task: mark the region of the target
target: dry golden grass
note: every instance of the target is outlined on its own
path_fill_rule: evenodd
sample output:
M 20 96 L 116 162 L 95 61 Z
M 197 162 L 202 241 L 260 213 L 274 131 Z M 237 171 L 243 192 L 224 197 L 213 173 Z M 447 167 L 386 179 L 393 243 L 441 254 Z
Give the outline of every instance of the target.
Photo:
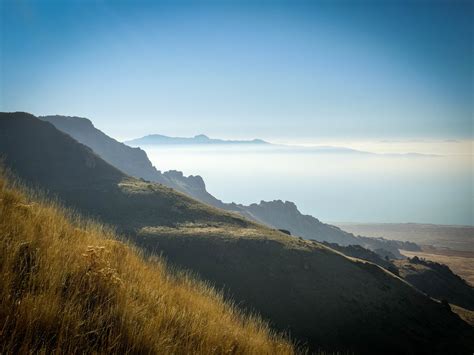
M 268 228 L 251 222 L 245 228 L 220 222 L 211 222 L 207 223 L 183 223 L 173 227 L 160 226 L 144 227 L 139 230 L 139 234 L 144 235 L 158 235 L 176 238 L 183 238 L 190 237 L 201 238 L 224 239 L 228 241 L 236 241 L 240 239 L 250 239 L 261 241 L 272 241 L 280 243 L 288 248 L 310 250 L 319 249 L 328 250 L 329 248 L 318 243 L 295 236 L 289 236 L 277 230 Z
M 0 173 L 0 353 L 58 352 L 63 353 L 187 353 L 208 354 L 212 353 L 285 354 L 294 353 L 294 347 L 288 340 L 273 333 L 265 323 L 256 317 L 243 315 L 237 308 L 223 301 L 222 296 L 210 287 L 185 274 L 170 271 L 160 259 L 145 260 L 136 249 L 118 240 L 112 231 L 93 222 L 81 220 L 55 204 L 42 202 L 14 186 Z

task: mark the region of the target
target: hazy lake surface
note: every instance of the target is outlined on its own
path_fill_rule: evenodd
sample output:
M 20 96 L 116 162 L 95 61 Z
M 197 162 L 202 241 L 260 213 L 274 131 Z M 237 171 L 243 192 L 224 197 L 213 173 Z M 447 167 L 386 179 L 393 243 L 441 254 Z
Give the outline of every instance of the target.
M 142 146 L 157 169 L 164 171 L 173 169 L 183 171 L 185 175 L 201 175 L 204 179 L 209 192 L 223 201 L 247 204 L 260 201 L 277 199 L 294 201 L 303 213 L 312 215 L 324 221 L 407 222 L 473 225 L 473 180 L 472 155 L 458 154 L 435 156 L 422 156 L 387 154 L 358 154 L 350 151 L 327 149 L 265 147 L 233 145 L 177 145 L 173 146 Z

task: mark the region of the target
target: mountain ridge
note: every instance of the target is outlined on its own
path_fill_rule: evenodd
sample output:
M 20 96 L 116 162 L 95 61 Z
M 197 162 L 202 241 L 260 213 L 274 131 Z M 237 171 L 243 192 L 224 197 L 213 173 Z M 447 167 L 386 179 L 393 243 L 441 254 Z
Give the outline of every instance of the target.
M 147 168 L 142 171 L 126 163 L 123 157 L 131 154 L 124 154 L 128 146 L 109 137 L 93 126 L 89 119 L 84 126 L 88 128 L 86 132 L 78 131 L 74 125 L 74 119 L 79 120 L 83 119 L 59 116 L 44 116 L 39 118 L 53 124 L 59 129 L 67 133 L 80 142 L 89 146 L 105 160 L 118 167 L 123 171 L 130 175 L 161 183 L 175 189 L 212 206 L 240 214 L 254 221 L 279 229 L 284 229 L 308 239 L 329 242 L 336 242 L 342 245 L 357 244 L 378 252 L 383 256 L 387 255 L 402 258 L 402 256 L 398 251 L 398 242 L 387 242 L 381 239 L 357 237 L 336 227 L 323 223 L 313 216 L 301 214 L 293 202 L 284 203 L 280 200 L 262 201 L 258 204 L 245 205 L 233 203 L 225 203 L 210 194 L 206 189 L 204 180 L 199 176 L 191 176 L 187 177 L 180 171 L 170 171 L 162 173 L 154 168 L 143 150 L 140 149 L 140 156 L 132 156 L 133 163 Z M 129 148 L 134 152 L 138 148 Z M 144 160 L 140 164 L 140 159 Z
M 309 145 L 277 144 L 257 138 L 249 140 L 229 140 L 217 138 L 211 138 L 204 134 L 199 134 L 192 137 L 177 137 L 160 134 L 150 134 L 139 138 L 123 141 L 123 143 L 133 147 L 147 146 L 194 145 L 225 146 L 225 145 L 248 146 L 253 146 L 257 149 L 268 149 L 263 151 L 269 153 L 275 152 L 294 153 L 338 154 L 350 154 L 366 156 L 403 157 L 411 158 L 422 157 L 439 157 L 442 155 L 415 152 L 383 153 L 379 153 L 363 150 L 343 146 L 325 145 Z
M 306 342 L 315 352 L 319 349 L 344 349 L 357 353 L 444 353 L 448 352 L 467 353 L 472 351 L 474 338 L 472 329 L 441 304 L 427 297 L 391 273 L 371 263 L 348 257 L 318 243 L 287 235 L 247 220 L 236 214 L 225 212 L 203 204 L 164 186 L 129 177 L 104 162 L 88 148 L 49 124 L 29 115 L 19 114 L 0 114 L 0 150 L 5 156 L 7 166 L 30 183 L 40 184 L 74 208 L 121 228 L 139 245 L 151 253 L 162 253 L 172 264 L 192 270 L 226 292 L 246 309 L 257 311 L 278 330 L 289 331 L 296 339 Z M 59 166 L 67 170 L 71 181 L 65 183 L 53 178 Z M 90 154 L 96 161 L 90 163 Z
M 185 193 L 205 202 L 210 204 L 215 203 L 212 196 L 206 191 L 204 182 L 200 176 L 184 176 L 181 172 L 173 170 L 162 172 L 154 167 L 148 158 L 145 151 L 139 148 L 130 147 L 110 137 L 95 127 L 89 119 L 75 116 L 56 116 L 39 116 L 40 119 L 50 123 L 60 130 L 68 134 L 80 142 L 91 148 L 107 161 L 129 175 L 157 182 Z
M 261 139 L 243 140 L 228 140 L 211 138 L 204 134 L 199 134 L 192 137 L 174 137 L 158 134 L 151 134 L 142 137 L 122 142 L 130 146 L 147 145 L 156 145 L 179 144 L 215 144 L 219 145 L 234 144 L 245 144 L 268 145 L 271 144 Z

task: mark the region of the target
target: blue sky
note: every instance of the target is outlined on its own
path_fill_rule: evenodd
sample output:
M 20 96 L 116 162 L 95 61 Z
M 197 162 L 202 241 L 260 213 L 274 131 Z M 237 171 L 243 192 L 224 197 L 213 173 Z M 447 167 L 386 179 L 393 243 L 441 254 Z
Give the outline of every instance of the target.
M 57 114 L 85 116 L 110 135 L 123 139 L 154 133 L 189 135 L 201 133 L 228 138 L 383 139 L 472 139 L 473 81 L 473 6 L 471 1 L 216 1 L 211 2 L 185 1 L 21 1 L 1 0 L 1 34 L 0 111 L 27 111 L 38 115 Z

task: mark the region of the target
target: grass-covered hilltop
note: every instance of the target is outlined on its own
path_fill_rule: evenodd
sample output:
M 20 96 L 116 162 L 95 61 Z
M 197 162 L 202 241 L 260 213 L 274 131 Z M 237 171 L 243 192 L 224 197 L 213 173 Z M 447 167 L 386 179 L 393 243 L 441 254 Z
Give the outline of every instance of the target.
M 293 236 L 249 220 L 238 214 L 211 207 L 161 184 L 131 177 L 105 161 L 92 150 L 50 124 L 26 113 L 1 113 L 0 118 L 0 149 L 5 166 L 31 187 L 38 188 L 83 216 L 111 225 L 149 256 L 163 255 L 172 266 L 187 270 L 223 292 L 224 299 L 236 303 L 240 310 L 225 304 L 215 291 L 188 277 L 174 276 L 159 262 L 144 261 L 133 248 L 116 240 L 114 234 L 93 224 L 68 219 L 63 211 L 54 206 L 31 202 L 26 196 L 2 183 L 1 217 L 2 259 L 2 291 L 11 296 L 2 297 L 2 345 L 5 350 L 46 351 L 61 343 L 60 349 L 81 351 L 115 351 L 176 353 L 191 352 L 214 353 L 269 353 L 294 351 L 289 342 L 274 335 L 273 331 L 288 334 L 294 342 L 305 345 L 312 352 L 320 351 L 365 354 L 471 354 L 474 348 L 474 330 L 444 303 L 433 299 L 381 265 L 345 255 L 327 245 Z M 257 314 L 267 321 L 272 330 L 256 318 L 243 316 L 241 312 Z M 66 338 L 72 334 L 85 336 Z
M 268 325 L 255 316 L 246 316 L 234 306 L 224 301 L 221 295 L 208 285 L 198 281 L 186 274 L 174 272 L 167 267 L 160 258 L 145 259 L 141 252 L 118 239 L 111 230 L 97 223 L 82 219 L 56 204 L 45 202 L 15 186 L 2 171 L 0 178 L 0 353 L 139 353 L 232 353 L 293 354 L 294 349 L 292 344 L 269 329 Z

